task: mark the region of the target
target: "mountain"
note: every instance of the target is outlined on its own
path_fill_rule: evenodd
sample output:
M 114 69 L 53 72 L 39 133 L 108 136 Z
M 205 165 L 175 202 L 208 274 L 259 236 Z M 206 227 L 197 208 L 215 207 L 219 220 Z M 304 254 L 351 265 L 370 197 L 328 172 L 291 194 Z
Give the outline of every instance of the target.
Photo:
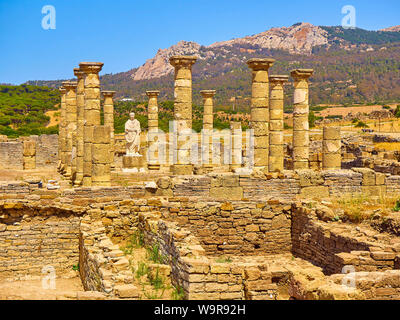
M 251 36 L 213 43 L 207 47 L 194 42 L 181 41 L 167 49 L 159 49 L 154 57 L 148 60 L 141 66 L 122 73 L 103 75 L 101 79 L 104 89 L 117 90 L 117 97 L 129 97 L 140 100 L 146 100 L 145 90 L 161 90 L 160 99 L 173 99 L 173 68 L 169 63 L 169 57 L 173 55 L 195 55 L 199 57 L 193 68 L 193 86 L 194 102 L 201 105 L 200 89 L 217 89 L 216 102 L 223 105 L 231 105 L 234 97 L 243 97 L 235 101 L 240 105 L 248 108 L 250 95 L 251 75 L 246 63 L 248 59 L 255 57 L 273 57 L 276 61 L 270 72 L 276 74 L 288 74 L 292 68 L 312 68 L 316 70 L 311 80 L 312 91 L 311 100 L 312 104 L 337 104 L 370 103 L 384 101 L 400 101 L 400 31 L 371 31 L 360 29 L 346 29 L 336 26 L 315 26 L 308 23 L 297 23 L 289 27 L 274 28 Z M 31 81 L 29 84 L 53 86 L 59 86 L 61 81 Z M 286 89 L 287 105 L 291 104 L 293 89 L 289 84 Z
M 400 32 L 400 25 L 396 25 L 398 26 L 393 26 L 388 28 L 382 29 L 379 31 L 390 32 Z

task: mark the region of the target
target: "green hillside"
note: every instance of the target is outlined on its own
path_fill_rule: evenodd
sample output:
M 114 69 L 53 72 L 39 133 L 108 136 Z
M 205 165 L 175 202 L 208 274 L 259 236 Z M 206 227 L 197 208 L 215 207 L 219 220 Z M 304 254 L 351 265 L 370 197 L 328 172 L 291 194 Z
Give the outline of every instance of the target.
M 0 85 L 0 134 L 11 137 L 57 133 L 59 127 L 52 127 L 44 128 L 50 119 L 45 114 L 46 111 L 58 109 L 55 105 L 59 103 L 60 96 L 59 91 L 53 88 L 28 85 L 23 84 L 19 86 L 5 85 Z

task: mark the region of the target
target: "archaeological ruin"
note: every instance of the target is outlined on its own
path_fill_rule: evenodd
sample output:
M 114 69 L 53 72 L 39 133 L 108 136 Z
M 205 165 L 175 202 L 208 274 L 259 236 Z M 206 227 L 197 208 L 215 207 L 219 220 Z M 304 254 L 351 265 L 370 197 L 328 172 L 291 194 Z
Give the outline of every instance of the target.
M 217 90 L 200 91 L 204 106 L 203 129 L 200 133 L 192 131 L 192 67 L 198 58 L 193 56 L 172 56 L 169 61 L 174 68 L 174 120 L 166 134 L 159 129 L 158 97 L 161 89 L 144 92 L 147 99 L 148 130 L 141 128 L 133 110 L 122 134 L 114 132 L 114 100 L 118 92 L 102 91 L 99 74 L 103 66 L 101 62 L 82 62 L 73 71 L 77 81 L 64 81 L 61 88 L 59 134 L 14 138 L 0 137 L 0 169 L 2 173 L 0 184 L 0 282 L 34 281 L 54 273 L 56 282 L 60 279 L 79 278 L 82 288 L 58 293 L 57 299 L 151 299 L 156 283 L 161 283 L 183 299 L 238 300 L 400 299 L 400 218 L 396 211 L 387 212 L 374 206 L 371 218 L 357 224 L 343 214 L 344 207 L 375 199 L 379 203 L 400 197 L 400 153 L 373 147 L 375 143 L 389 138 L 372 133 L 357 134 L 346 132 L 337 126 L 326 126 L 321 129 L 309 128 L 309 97 L 313 94 L 309 81 L 313 74 L 312 69 L 295 69 L 289 75 L 272 75 L 274 59 L 265 58 L 249 59 L 247 64 L 251 73 L 251 104 L 250 129 L 245 130 L 241 122 L 231 121 L 229 130 L 214 130 L 214 98 L 219 95 Z M 284 123 L 284 99 L 287 86 L 294 86 L 293 129 L 286 138 Z M 172 299 L 161 294 L 155 298 Z M 141 285 L 153 288 L 145 292 Z

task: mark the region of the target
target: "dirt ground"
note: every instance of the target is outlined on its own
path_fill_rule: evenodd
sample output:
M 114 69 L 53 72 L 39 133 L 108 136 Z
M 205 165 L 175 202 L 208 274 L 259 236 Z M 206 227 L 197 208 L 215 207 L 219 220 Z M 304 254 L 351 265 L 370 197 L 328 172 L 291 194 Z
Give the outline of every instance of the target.
M 8 282 L 10 281 L 0 281 L 0 300 L 49 300 L 72 299 L 76 298 L 76 292 L 84 290 L 81 281 L 79 277 L 73 277 L 75 278 L 61 279 L 55 279 L 55 289 L 47 289 L 43 288 L 41 280 L 23 280 Z
M 381 110 L 383 110 L 382 105 L 374 105 L 370 106 L 364 106 L 342 107 L 336 107 L 328 108 L 318 112 L 315 112 L 316 115 L 325 117 L 331 115 L 341 115 L 344 117 L 348 115 L 350 113 L 355 114 L 359 112 L 364 113 L 370 113 L 374 111 Z M 387 104 L 393 108 L 398 104 Z

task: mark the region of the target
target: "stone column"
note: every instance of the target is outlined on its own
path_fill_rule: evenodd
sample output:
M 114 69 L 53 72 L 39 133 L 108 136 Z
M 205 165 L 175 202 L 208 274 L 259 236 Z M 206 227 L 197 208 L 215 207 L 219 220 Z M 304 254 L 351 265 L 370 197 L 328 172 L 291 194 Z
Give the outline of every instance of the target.
M 269 82 L 268 71 L 275 61 L 274 59 L 261 59 L 255 58 L 247 61 L 248 66 L 252 69 L 252 87 L 251 110 L 251 127 L 254 131 L 254 167 L 257 169 L 268 169 L 269 141 Z
M 241 122 L 237 121 L 233 121 L 230 123 L 231 135 L 231 158 L 230 171 L 234 171 L 234 169 L 239 168 L 241 167 L 242 163 L 242 126 Z
M 98 73 L 102 70 L 103 63 L 97 62 L 83 62 L 79 65 L 81 71 L 85 73 L 84 92 L 85 96 L 84 119 L 84 144 L 83 167 L 83 173 L 82 186 L 92 186 L 92 154 L 93 132 L 93 127 L 100 124 L 101 95 L 100 90 L 100 81 Z
M 111 184 L 110 148 L 111 134 L 111 130 L 110 126 L 100 125 L 94 125 L 92 131 L 93 129 L 93 141 L 91 145 L 92 149 L 92 163 L 91 186 L 110 186 Z
M 294 79 L 294 100 L 293 123 L 293 169 L 309 169 L 309 124 L 308 120 L 309 112 L 309 88 L 308 79 L 313 73 L 313 69 L 296 69 L 291 72 L 291 75 Z
M 284 83 L 288 81 L 288 76 L 280 75 L 271 75 L 269 79 L 271 89 L 270 93 L 269 116 L 270 121 L 269 124 L 269 172 L 282 172 L 284 169 L 284 136 L 283 138 L 284 122 L 283 118 L 284 110 L 284 94 L 283 87 Z
M 73 138 L 75 131 L 77 127 L 77 115 L 76 96 L 76 92 L 77 82 L 63 82 L 63 85 L 66 89 L 66 150 L 66 166 L 65 175 L 68 179 L 72 177 L 72 160 L 75 155 L 74 153 L 75 151 L 73 148 Z
M 213 168 L 212 159 L 212 150 L 213 144 L 212 140 L 213 126 L 213 106 L 214 108 L 213 98 L 216 92 L 215 90 L 203 90 L 199 92 L 202 95 L 203 99 L 204 112 L 203 115 L 203 131 L 202 136 L 204 140 L 202 144 L 203 144 L 204 150 L 202 151 L 203 167 L 208 168 Z M 208 155 L 203 153 L 208 151 Z
M 157 98 L 160 92 L 158 91 L 146 91 L 146 95 L 149 97 L 148 106 L 148 148 L 149 152 L 148 165 L 149 170 L 160 170 L 160 164 L 158 160 L 159 151 L 157 147 L 157 136 L 159 131 L 158 124 L 158 103 Z
M 341 134 L 340 127 L 324 127 L 323 129 L 322 162 L 322 170 L 341 170 Z
M 115 93 L 115 91 L 102 91 L 104 98 L 103 110 L 104 114 L 104 125 L 110 127 L 110 163 L 111 169 L 115 169 L 114 160 L 114 151 L 115 153 L 114 147 L 115 143 L 114 136 L 114 106 L 113 97 Z
M 59 164 L 58 168 L 60 172 L 63 172 L 65 168 L 66 143 L 65 132 L 66 132 L 65 128 L 66 108 L 66 90 L 62 85 L 59 89 L 59 90 L 61 94 L 60 111 L 59 131 L 58 144 L 58 152 Z
M 36 142 L 31 140 L 27 140 L 23 142 L 23 169 L 25 170 L 36 169 Z
M 171 169 L 172 173 L 176 175 L 188 175 L 193 173 L 193 165 L 190 160 L 190 144 L 189 144 L 192 126 L 192 66 L 196 61 L 198 57 L 190 56 L 172 56 L 169 60 L 171 64 L 175 69 L 174 98 L 174 116 L 176 135 L 176 159 Z
M 76 170 L 74 182 L 74 186 L 79 186 L 82 184 L 83 176 L 83 165 L 84 143 L 84 133 L 85 111 L 85 87 L 84 83 L 85 79 L 85 73 L 78 68 L 74 68 L 74 73 L 78 80 L 77 83 L 76 97 L 77 105 L 77 119 L 76 142 L 76 155 L 75 166 Z

